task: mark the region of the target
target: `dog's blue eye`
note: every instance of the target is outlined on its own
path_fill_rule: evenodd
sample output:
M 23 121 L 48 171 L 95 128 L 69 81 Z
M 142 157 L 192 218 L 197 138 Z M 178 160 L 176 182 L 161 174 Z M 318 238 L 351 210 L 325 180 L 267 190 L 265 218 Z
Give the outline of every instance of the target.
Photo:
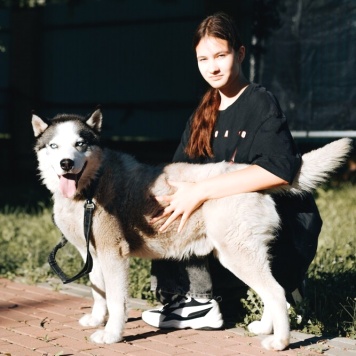
M 82 142 L 78 142 L 75 144 L 79 147 L 82 147 L 87 144 L 86 143 L 85 141 L 80 141 Z
M 58 145 L 54 143 L 53 143 L 49 145 L 52 149 L 57 149 L 58 147 Z

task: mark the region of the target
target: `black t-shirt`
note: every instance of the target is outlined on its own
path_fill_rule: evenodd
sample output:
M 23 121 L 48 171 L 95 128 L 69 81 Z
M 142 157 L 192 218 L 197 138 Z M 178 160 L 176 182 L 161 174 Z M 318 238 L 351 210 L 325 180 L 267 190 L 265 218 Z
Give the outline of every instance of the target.
M 212 139 L 214 158 L 191 159 L 183 152 L 188 142 L 190 133 L 190 119 L 183 134 L 181 142 L 174 156 L 173 161 L 196 162 L 205 163 L 209 162 L 232 161 L 237 163 L 256 164 L 285 180 L 291 183 L 300 166 L 301 157 L 296 148 L 285 117 L 275 97 L 264 88 L 256 84 L 250 84 L 236 101 L 225 110 L 219 112 Z

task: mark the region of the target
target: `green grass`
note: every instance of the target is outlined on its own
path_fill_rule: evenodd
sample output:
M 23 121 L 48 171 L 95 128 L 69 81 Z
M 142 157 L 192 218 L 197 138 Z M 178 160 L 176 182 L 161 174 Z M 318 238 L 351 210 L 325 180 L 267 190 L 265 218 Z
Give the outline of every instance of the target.
M 316 193 L 317 201 L 324 223 L 320 237 L 317 255 L 308 271 L 307 300 L 300 305 L 290 311 L 293 328 L 318 335 L 327 334 L 356 338 L 356 214 L 355 210 L 356 200 L 356 186 L 351 184 L 344 184 L 338 187 L 319 189 Z M 48 254 L 61 237 L 59 232 L 52 222 L 52 210 L 43 204 L 39 204 L 37 208 L 32 210 L 20 208 L 3 208 L 0 212 L 0 275 L 9 278 L 19 278 L 28 283 L 36 283 L 44 281 L 54 276 L 47 262 Z M 150 273 L 150 261 L 137 259 L 131 259 L 130 290 L 131 296 L 152 300 L 153 296 L 149 289 Z M 57 260 L 60 266 L 66 266 L 65 272 L 69 275 L 75 275 L 82 267 L 82 261 L 75 249 L 69 244 L 59 252 Z M 258 297 L 250 290 L 248 294 L 242 301 L 246 311 L 244 325 L 259 317 L 262 307 Z M 88 284 L 88 278 L 84 277 L 79 282 Z M 297 316 L 302 314 L 302 320 Z
M 318 252 L 308 272 L 310 305 L 315 319 L 321 322 L 321 331 L 335 333 L 356 338 L 356 221 L 356 186 L 351 184 L 332 189 L 318 190 L 317 201 L 323 220 L 323 228 L 320 236 Z
M 42 282 L 53 275 L 47 262 L 49 253 L 62 236 L 52 222 L 52 213 L 50 208 L 39 205 L 38 209 L 31 211 L 25 211 L 20 208 L 4 208 L 0 215 L 0 274 L 9 278 L 19 278 L 28 283 L 33 283 Z M 73 246 L 67 245 L 65 249 L 65 253 L 58 253 L 58 260 L 61 265 L 67 265 L 66 272 L 69 274 L 77 272 L 82 263 L 78 253 Z
M 327 334 L 350 337 L 356 339 L 356 215 L 356 186 L 351 184 L 344 184 L 339 187 L 319 189 L 316 193 L 316 199 L 323 221 L 323 227 L 319 239 L 318 251 L 308 271 L 306 290 L 307 297 L 303 304 L 290 309 L 291 322 L 293 328 L 309 333 L 320 335 Z M 242 300 L 247 312 L 244 322 L 245 325 L 261 316 L 262 307 L 259 299 L 254 292 L 250 291 L 246 298 Z M 297 316 L 302 314 L 302 320 Z

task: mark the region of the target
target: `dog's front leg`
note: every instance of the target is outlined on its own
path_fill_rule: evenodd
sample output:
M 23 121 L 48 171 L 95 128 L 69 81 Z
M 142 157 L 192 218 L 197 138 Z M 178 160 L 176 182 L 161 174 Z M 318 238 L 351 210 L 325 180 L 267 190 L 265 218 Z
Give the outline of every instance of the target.
M 92 293 L 94 301 L 91 314 L 85 314 L 78 322 L 83 326 L 87 326 L 94 327 L 98 326 L 104 322 L 105 317 L 107 313 L 107 307 L 105 291 L 105 285 L 103 276 L 102 272 L 98 258 L 93 256 L 93 267 L 92 271 L 89 276 L 92 286 Z
M 128 258 L 123 258 L 118 256 L 114 256 L 113 253 L 103 253 L 99 258 L 102 269 L 106 290 L 106 298 L 109 315 L 107 323 L 104 330 L 99 330 L 91 335 L 91 340 L 96 343 L 102 343 L 109 344 L 121 341 L 122 335 L 126 320 L 126 309 L 128 290 L 128 280 L 129 262 Z

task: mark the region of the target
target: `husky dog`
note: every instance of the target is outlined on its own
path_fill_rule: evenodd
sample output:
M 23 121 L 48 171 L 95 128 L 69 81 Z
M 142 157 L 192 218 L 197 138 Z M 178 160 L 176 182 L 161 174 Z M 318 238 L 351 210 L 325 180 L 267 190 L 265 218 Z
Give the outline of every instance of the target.
M 263 302 L 264 310 L 261 321 L 255 321 L 249 325 L 249 330 L 256 334 L 272 334 L 261 342 L 266 349 L 283 350 L 288 346 L 290 333 L 286 299 L 284 291 L 271 274 L 268 250 L 280 221 L 271 194 L 301 194 L 312 191 L 343 163 L 352 146 L 351 139 L 341 139 L 303 156 L 302 166 L 292 185 L 273 188 L 268 191 L 235 195 L 206 202 L 191 215 L 182 231 L 177 235 L 178 222 L 174 223 L 163 233 L 157 231 L 163 222 L 151 223 L 151 219 L 159 215 L 164 208 L 154 197 L 174 193 L 167 181 L 184 181 L 195 182 L 227 172 L 243 169 L 247 165 L 226 163 L 202 164 L 173 163 L 159 168 L 139 163 L 132 156 L 102 147 L 100 143 L 102 115 L 99 109 L 88 117 L 64 114 L 58 115 L 51 120 L 44 120 L 33 114 L 32 125 L 36 139 L 35 150 L 38 158 L 40 175 L 44 183 L 53 194 L 55 223 L 64 235 L 78 250 L 84 260 L 86 256 L 86 245 L 83 229 L 83 206 L 88 188 L 93 191 L 93 201 L 96 207 L 93 214 L 90 247 L 93 263 L 93 268 L 90 277 L 94 302 L 91 314 L 84 315 L 79 321 L 81 325 L 95 327 L 103 324 L 108 312 L 108 318 L 104 329 L 97 330 L 91 336 L 92 341 L 98 343 L 113 343 L 121 341 L 126 318 L 126 304 L 128 297 L 128 273 L 130 256 L 154 259 L 182 259 L 194 254 L 202 257 L 213 251 L 223 265 L 259 294 Z

